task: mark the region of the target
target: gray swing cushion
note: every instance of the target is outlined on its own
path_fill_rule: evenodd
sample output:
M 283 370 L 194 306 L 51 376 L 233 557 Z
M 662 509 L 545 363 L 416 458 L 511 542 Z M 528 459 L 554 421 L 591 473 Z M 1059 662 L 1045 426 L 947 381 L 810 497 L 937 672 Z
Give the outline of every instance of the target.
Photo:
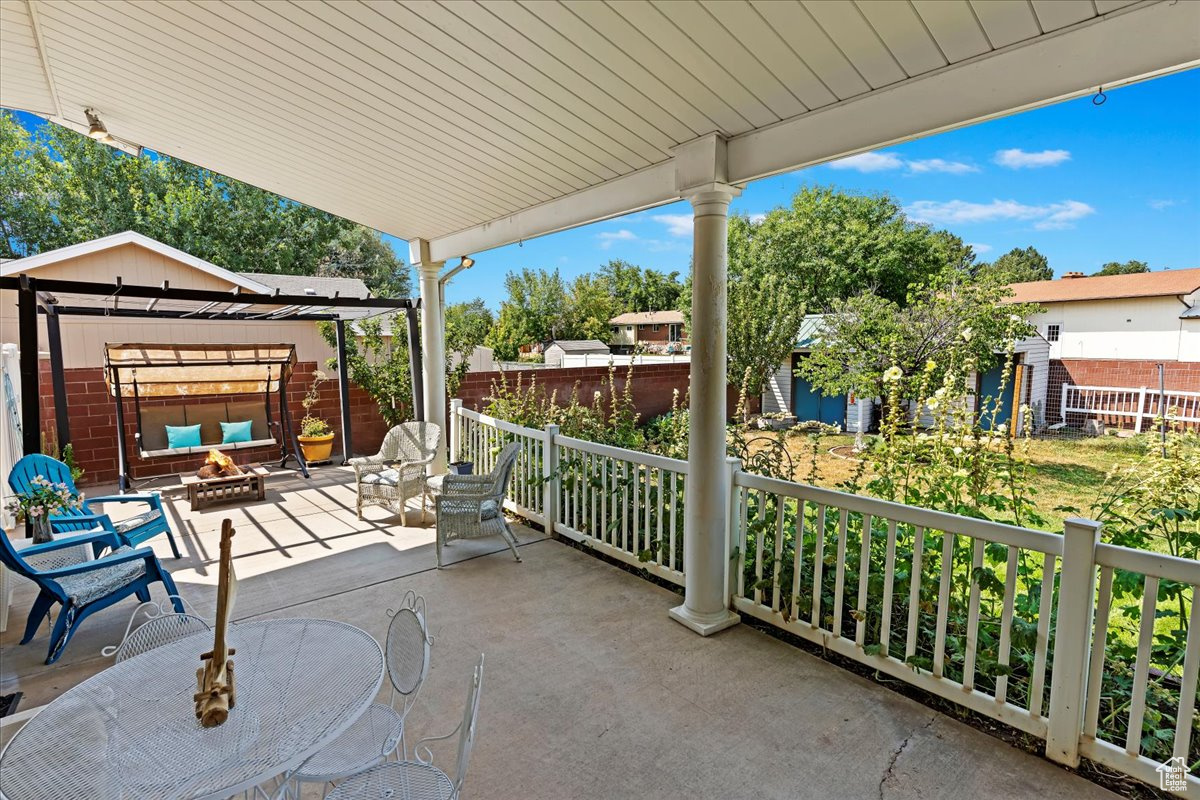
M 229 451 L 277 445 L 268 423 L 266 406 L 262 400 L 200 403 L 190 407 L 182 405 L 145 406 L 141 409 L 140 458 L 203 454 L 214 447 Z M 167 441 L 165 425 L 201 425 L 201 445 L 197 447 L 170 448 Z M 220 422 L 238 422 L 251 420 L 251 441 L 223 444 Z
M 141 527 L 162 517 L 162 509 L 152 509 L 150 510 L 113 523 L 115 530 L 119 533 L 126 533 Z
M 122 563 L 56 579 L 67 596 L 72 598 L 74 605 L 78 607 L 113 593 L 135 581 L 145 574 L 145 561 L 141 559 Z M 133 548 L 124 546 L 113 551 L 110 555 L 129 553 Z

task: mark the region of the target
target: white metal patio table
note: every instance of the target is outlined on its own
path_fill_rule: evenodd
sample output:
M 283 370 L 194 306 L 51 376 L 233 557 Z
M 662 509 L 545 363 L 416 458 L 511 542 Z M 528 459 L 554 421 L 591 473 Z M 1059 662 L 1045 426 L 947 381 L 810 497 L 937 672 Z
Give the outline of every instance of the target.
M 384 677 L 384 656 L 378 643 L 363 630 L 337 621 L 289 618 L 232 625 L 229 630 L 229 645 L 235 649 L 236 705 L 223 725 L 205 729 L 195 717 L 193 698 L 200 655 L 212 648 L 212 633 L 198 634 L 118 663 L 64 693 L 25 724 L 0 757 L 0 795 L 8 800 L 117 800 L 167 798 L 225 798 L 291 771 L 350 726 L 374 701 Z

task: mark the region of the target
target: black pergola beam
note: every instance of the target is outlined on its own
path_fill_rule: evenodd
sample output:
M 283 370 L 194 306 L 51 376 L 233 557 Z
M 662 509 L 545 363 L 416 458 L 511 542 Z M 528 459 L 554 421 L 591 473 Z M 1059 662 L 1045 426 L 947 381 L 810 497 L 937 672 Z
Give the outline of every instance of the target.
M 71 441 L 71 436 L 65 379 L 59 316 L 51 309 L 45 311 L 47 338 L 50 359 L 52 387 L 55 409 L 56 436 L 60 458 Z
M 335 321 L 339 316 L 332 314 L 296 314 L 271 317 L 264 316 L 260 313 L 238 312 L 211 314 L 207 312 L 202 316 L 193 311 L 173 310 L 148 310 L 132 308 L 112 309 L 88 306 L 69 306 L 53 304 L 57 313 L 63 315 L 137 318 L 150 319 L 189 319 L 197 321 L 239 321 L 262 322 L 297 321 Z
M 209 303 L 223 303 L 234 302 L 260 306 L 270 305 L 287 306 L 400 310 L 419 307 L 419 299 L 328 297 L 316 295 L 250 294 L 240 291 L 226 291 L 174 288 L 167 286 L 149 286 L 51 279 L 37 281 L 37 290 L 53 294 L 70 294 L 106 297 L 139 298 L 152 300 Z M 0 289 L 20 290 L 23 276 L 0 277 Z
M 410 373 L 410 378 L 413 401 L 414 419 L 418 421 L 426 421 L 423 393 L 423 372 L 421 344 L 417 319 L 417 313 L 415 308 L 409 308 L 406 313 L 407 319 L 407 335 L 409 347 Z
M 41 452 L 39 365 L 39 352 L 36 285 L 35 280 L 23 275 L 16 279 L 4 279 L 8 284 L 2 288 L 18 289 L 19 348 L 20 352 L 19 370 L 21 383 L 22 409 L 22 443 L 24 456 Z
M 349 384 L 346 344 L 346 326 L 344 320 L 338 319 L 335 323 L 338 370 L 338 380 L 343 454 L 342 465 L 346 465 L 352 456 Z

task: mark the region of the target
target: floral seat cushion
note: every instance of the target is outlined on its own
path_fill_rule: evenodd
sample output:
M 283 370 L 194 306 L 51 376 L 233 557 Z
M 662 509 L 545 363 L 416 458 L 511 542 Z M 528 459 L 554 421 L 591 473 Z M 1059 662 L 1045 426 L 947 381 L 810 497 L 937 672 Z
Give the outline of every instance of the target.
M 497 501 L 493 499 L 486 500 L 481 503 L 477 501 L 459 501 L 452 499 L 443 499 L 440 507 L 443 513 L 456 514 L 474 514 L 478 512 L 481 520 L 496 519 L 499 515 L 499 507 Z
M 145 560 L 134 560 L 99 568 L 75 575 L 65 576 L 57 579 L 65 594 L 72 599 L 75 606 L 81 606 L 101 597 L 108 595 L 142 577 L 145 573 Z M 130 552 L 132 548 L 123 545 L 110 555 L 116 555 Z
M 153 509 L 113 523 L 115 530 L 119 533 L 127 533 L 161 518 L 163 513 L 161 509 Z
M 376 484 L 384 486 L 397 486 L 399 479 L 399 471 L 395 469 L 387 469 L 377 472 L 371 472 L 362 476 L 361 482 L 364 484 Z

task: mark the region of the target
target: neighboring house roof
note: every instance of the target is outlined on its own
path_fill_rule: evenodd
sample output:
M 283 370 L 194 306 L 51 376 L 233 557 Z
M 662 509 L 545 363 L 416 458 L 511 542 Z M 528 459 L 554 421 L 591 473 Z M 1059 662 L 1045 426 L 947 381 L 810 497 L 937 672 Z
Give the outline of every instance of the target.
M 806 315 L 802 322 L 795 349 L 810 349 L 816 341 L 817 337 L 824 327 L 824 319 L 825 315 L 820 314 L 814 315 Z
M 608 354 L 610 351 L 608 345 L 598 340 L 555 340 L 546 347 L 557 347 L 566 353 L 601 353 Z
M 1180 316 L 1181 319 L 1200 319 L 1200 303 L 1197 303 L 1196 305 L 1184 311 Z
M 300 275 L 261 273 L 238 273 L 274 289 L 278 288 L 283 294 L 303 295 L 311 293 L 323 297 L 333 297 L 335 293 L 341 297 L 366 298 L 371 296 L 368 288 L 362 280 L 356 278 L 304 276 Z
M 627 324 L 683 324 L 684 316 L 682 312 L 674 310 L 665 311 L 627 312 L 612 318 L 610 324 L 618 325 Z
M 133 231 L 119 233 L 6 262 L 0 266 L 0 274 L 6 277 L 28 272 L 47 265 L 133 243 L 254 293 L 270 293 L 273 288 L 244 274 L 231 271 L 198 258 L 178 249 Z M 107 280 L 114 276 L 97 276 L 97 280 Z
M 1016 303 L 1048 303 L 1176 295 L 1187 295 L 1200 290 L 1200 268 L 1129 274 L 1072 278 L 1011 284 L 1014 294 L 1005 302 Z

